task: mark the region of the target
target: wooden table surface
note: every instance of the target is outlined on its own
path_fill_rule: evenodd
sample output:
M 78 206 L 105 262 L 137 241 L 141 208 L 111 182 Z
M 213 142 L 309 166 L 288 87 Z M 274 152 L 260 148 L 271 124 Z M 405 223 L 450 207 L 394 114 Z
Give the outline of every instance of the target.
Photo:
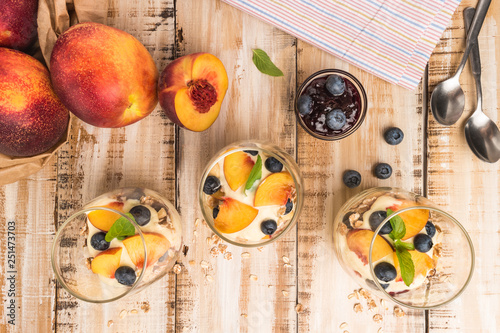
M 431 57 L 428 70 L 417 90 L 409 91 L 387 83 L 327 54 L 217 0 L 110 0 L 108 24 L 127 31 L 139 39 L 152 54 L 160 71 L 176 57 L 195 52 L 211 52 L 223 60 L 229 76 L 229 88 L 219 118 L 210 129 L 202 133 L 194 133 L 174 127 L 159 108 L 139 123 L 121 129 L 100 129 L 75 120 L 72 127 L 70 141 L 42 171 L 23 180 L 0 188 L 0 269 L 7 271 L 7 221 L 16 221 L 16 326 L 8 325 L 5 306 L 0 308 L 0 332 L 344 332 L 338 326 L 345 321 L 349 332 L 377 332 L 380 326 L 386 332 L 500 332 L 500 165 L 480 162 L 469 150 L 463 135 L 464 123 L 475 107 L 475 88 L 468 66 L 460 78 L 466 97 L 466 109 L 456 126 L 442 127 L 430 115 L 428 104 L 430 93 L 436 84 L 454 73 L 464 46 L 462 10 L 477 1 L 464 0 Z M 332 247 L 332 221 L 339 208 L 348 198 L 364 189 L 378 185 L 398 186 L 427 196 L 461 221 L 473 239 L 477 258 L 474 276 L 466 292 L 450 305 L 431 311 L 407 310 L 405 317 L 395 317 L 392 304 L 385 310 L 353 312 L 354 300 L 347 297 L 357 286 L 339 266 Z M 77 300 L 56 284 L 50 261 L 50 248 L 57 228 L 71 213 L 96 196 L 115 187 L 139 185 L 161 192 L 176 204 L 182 217 L 185 243 L 190 251 L 182 258 L 183 271 L 178 275 L 172 273 L 144 291 L 111 304 L 95 305 Z M 211 234 L 208 228 L 194 223 L 201 215 L 197 199 L 197 189 L 202 169 L 214 153 L 226 145 L 241 139 L 259 139 L 276 143 L 295 157 L 303 174 L 306 194 L 305 206 L 296 228 L 279 241 L 261 250 L 249 249 L 250 258 L 242 258 L 240 248 L 229 246 L 234 259 L 212 258 L 206 240 Z M 293 110 L 293 102 L 298 85 L 313 72 L 325 68 L 340 68 L 353 74 L 361 81 L 368 93 L 369 110 L 364 123 L 355 134 L 339 142 L 325 142 L 312 138 L 297 124 Z M 484 110 L 496 122 L 500 114 L 500 0 L 493 0 L 479 39 L 482 59 Z M 284 72 L 284 77 L 275 78 L 260 74 L 252 63 L 252 48 L 264 49 Z M 385 144 L 382 137 L 383 129 L 394 125 L 402 128 L 405 134 L 404 142 L 396 147 Z M 360 171 L 364 179 L 360 188 L 348 189 L 341 183 L 342 172 L 349 168 Z M 379 161 L 393 165 L 393 177 L 382 182 L 371 175 L 372 166 Z M 214 282 L 208 282 L 200 265 L 201 260 L 209 261 Z M 5 303 L 10 285 L 3 277 L 0 281 L 0 293 Z M 375 313 L 383 314 L 383 322 L 377 325 L 372 319 Z M 282 256 L 290 258 L 291 267 L 284 267 Z M 296 313 L 296 303 L 302 304 L 303 312 Z M 249 280 L 249 273 L 258 276 L 258 281 Z M 120 318 L 121 310 L 129 311 L 127 316 Z

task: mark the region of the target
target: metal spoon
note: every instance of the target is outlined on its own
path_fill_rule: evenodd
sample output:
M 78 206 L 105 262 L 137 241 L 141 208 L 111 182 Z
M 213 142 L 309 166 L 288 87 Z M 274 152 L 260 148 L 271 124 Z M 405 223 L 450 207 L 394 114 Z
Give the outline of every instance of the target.
M 492 0 L 479 0 L 478 4 L 476 8 L 476 13 L 473 19 L 470 30 L 468 31 L 465 50 L 461 61 L 454 76 L 438 84 L 435 88 L 431 96 L 431 110 L 434 117 L 441 125 L 451 125 L 458 121 L 463 112 L 465 102 L 465 98 L 459 82 L 459 77 L 465 65 L 471 49 L 473 45 L 477 43 L 477 37 L 482 26 L 485 17 Z
M 475 80 L 477 99 L 477 103 L 476 110 L 466 123 L 465 128 L 465 137 L 471 149 L 477 157 L 486 162 L 493 163 L 497 162 L 500 158 L 500 132 L 496 124 L 487 116 L 482 111 L 482 99 L 481 76 L 481 66 L 479 48 L 477 43 L 475 43 L 470 54 L 470 63 L 472 72 Z M 473 7 L 469 7 L 464 10 L 464 16 L 465 26 L 468 31 L 471 24 L 475 11 Z

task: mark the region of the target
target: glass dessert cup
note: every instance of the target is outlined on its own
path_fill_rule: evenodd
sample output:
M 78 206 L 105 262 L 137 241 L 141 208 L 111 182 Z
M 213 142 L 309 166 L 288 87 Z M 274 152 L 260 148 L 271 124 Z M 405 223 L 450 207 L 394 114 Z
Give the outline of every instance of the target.
M 462 293 L 472 278 L 475 258 L 472 242 L 467 232 L 457 220 L 426 198 L 401 189 L 384 187 L 365 190 L 347 201 L 341 208 L 334 221 L 334 230 L 333 234 L 335 251 L 344 270 L 363 287 L 380 297 L 391 300 L 402 306 L 421 310 L 439 307 L 452 301 Z M 399 227 L 404 222 L 404 231 Z M 412 264 L 414 269 L 409 268 Z
M 59 229 L 53 242 L 51 258 L 52 266 L 58 281 L 70 294 L 84 301 L 95 303 L 106 303 L 140 291 L 157 281 L 167 274 L 175 263 L 182 245 L 182 231 L 179 215 L 172 204 L 158 193 L 151 190 L 138 188 L 121 188 L 104 194 L 94 199 L 67 219 Z M 107 234 L 112 240 L 104 238 Z
M 213 232 L 223 240 L 231 244 L 243 247 L 259 247 L 272 243 L 287 233 L 296 223 L 303 206 L 303 186 L 299 169 L 292 157 L 276 146 L 259 142 L 236 142 L 224 148 L 216 154 L 208 164 L 202 176 L 199 191 L 199 199 L 201 210 L 206 222 Z
M 338 69 L 326 69 L 317 72 L 308 77 L 299 88 L 295 101 L 295 111 L 297 119 L 306 132 L 318 139 L 330 141 L 340 140 L 354 133 L 362 124 L 366 115 L 368 105 L 366 92 L 359 80 L 349 73 Z M 326 88 L 327 79 L 331 76 L 339 76 L 343 82 L 344 88 L 334 95 Z M 337 109 L 340 110 L 345 123 L 340 123 L 340 128 L 335 127 L 337 121 L 334 121 L 332 128 L 327 125 L 328 114 Z M 306 94 L 306 103 L 302 100 Z M 309 106 L 304 109 L 304 103 Z

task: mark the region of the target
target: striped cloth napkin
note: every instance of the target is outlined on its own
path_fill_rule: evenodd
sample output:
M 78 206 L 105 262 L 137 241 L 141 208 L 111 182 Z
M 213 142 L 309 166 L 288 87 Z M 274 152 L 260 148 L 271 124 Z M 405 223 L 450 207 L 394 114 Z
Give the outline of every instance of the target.
M 356 66 L 392 83 L 413 90 L 418 86 L 430 56 L 461 0 L 222 0 L 271 24 Z

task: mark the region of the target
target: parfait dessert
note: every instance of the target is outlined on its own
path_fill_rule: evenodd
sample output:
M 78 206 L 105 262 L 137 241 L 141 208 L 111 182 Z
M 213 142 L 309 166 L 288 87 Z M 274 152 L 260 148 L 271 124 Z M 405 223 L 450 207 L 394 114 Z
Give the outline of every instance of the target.
M 296 164 L 288 155 L 276 147 L 263 144 L 247 143 L 242 143 L 225 149 L 210 163 L 202 179 L 200 191 L 200 200 L 204 216 L 211 228 L 223 239 L 233 244 L 245 246 L 259 246 L 274 240 L 288 230 L 296 220 L 302 205 L 302 185 Z

